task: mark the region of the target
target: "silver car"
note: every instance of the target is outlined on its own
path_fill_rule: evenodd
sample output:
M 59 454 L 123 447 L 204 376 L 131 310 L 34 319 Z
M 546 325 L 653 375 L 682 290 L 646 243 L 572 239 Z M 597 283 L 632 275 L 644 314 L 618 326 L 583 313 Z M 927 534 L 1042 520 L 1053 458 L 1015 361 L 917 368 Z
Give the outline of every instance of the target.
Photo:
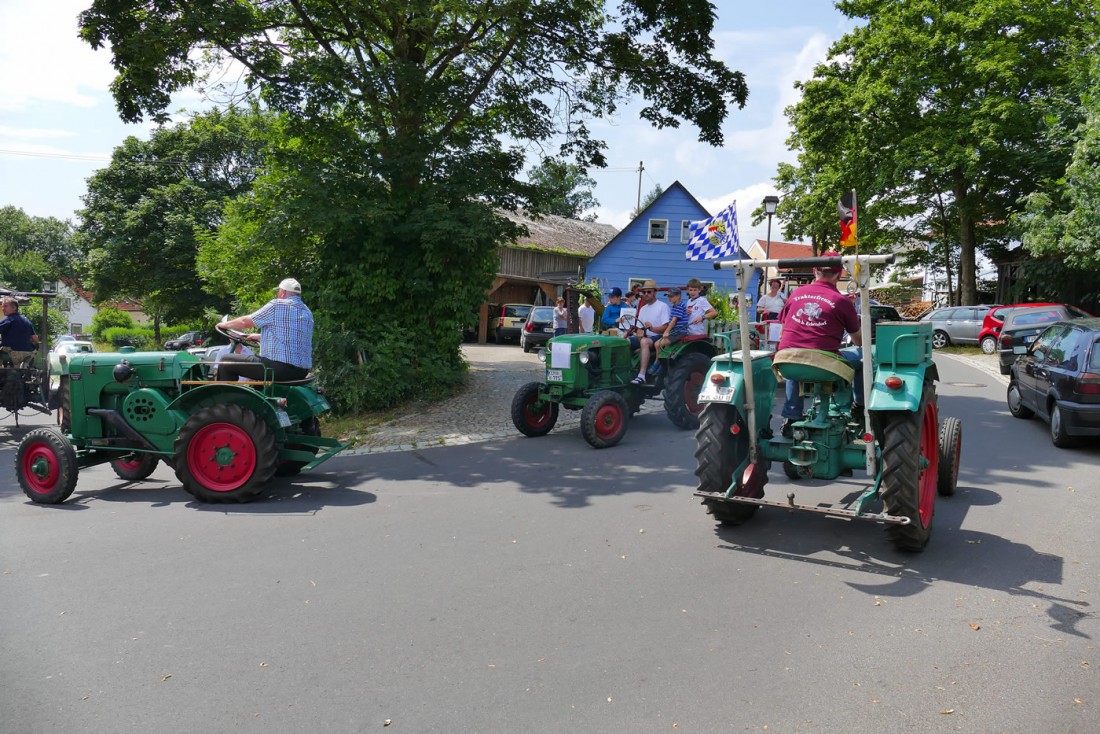
M 992 306 L 970 306 L 948 307 L 937 309 L 922 317 L 920 321 L 931 321 L 933 325 L 933 336 L 932 343 L 934 348 L 941 348 L 952 345 L 977 345 L 985 316 Z

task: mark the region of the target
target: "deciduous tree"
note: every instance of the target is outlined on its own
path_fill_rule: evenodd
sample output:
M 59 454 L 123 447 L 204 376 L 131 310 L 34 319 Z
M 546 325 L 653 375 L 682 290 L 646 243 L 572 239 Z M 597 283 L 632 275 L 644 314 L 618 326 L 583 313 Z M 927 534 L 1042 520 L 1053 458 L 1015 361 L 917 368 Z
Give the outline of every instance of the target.
M 345 0 L 240 0 L 230 3 L 207 0 L 97 0 L 81 15 L 82 36 L 95 47 L 109 44 L 118 75 L 112 88 L 123 119 L 163 118 L 172 92 L 206 81 L 209 60 L 233 62 L 245 72 L 237 94 L 257 96 L 286 119 L 282 145 L 255 199 L 235 207 L 237 221 L 215 246 L 225 255 L 234 241 L 246 250 L 313 264 L 301 277 L 320 321 L 318 351 L 327 379 L 339 379 L 342 408 L 386 405 L 461 377 L 460 327 L 491 284 L 496 245 L 519 234 L 515 226 L 492 211 L 539 205 L 537 188 L 520 182 L 525 145 L 558 146 L 553 157 L 567 157 L 583 168 L 604 163 L 604 144 L 589 133 L 589 120 L 615 112 L 629 94 L 646 99 L 640 116 L 661 128 L 694 123 L 703 141 L 720 145 L 726 112 L 747 99 L 744 78 L 712 57 L 714 5 L 706 0 L 624 0 L 611 9 L 601 0 Z M 258 285 L 245 297 L 259 300 Z

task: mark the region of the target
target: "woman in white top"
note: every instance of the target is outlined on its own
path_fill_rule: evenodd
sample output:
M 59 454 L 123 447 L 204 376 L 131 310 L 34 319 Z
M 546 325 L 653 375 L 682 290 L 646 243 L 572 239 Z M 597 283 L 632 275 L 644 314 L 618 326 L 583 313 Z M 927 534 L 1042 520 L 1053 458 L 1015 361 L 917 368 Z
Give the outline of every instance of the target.
M 781 282 L 778 278 L 769 280 L 769 291 L 759 299 L 757 307 L 759 320 L 773 320 L 778 319 L 779 314 L 786 302 L 786 297 L 780 292 Z

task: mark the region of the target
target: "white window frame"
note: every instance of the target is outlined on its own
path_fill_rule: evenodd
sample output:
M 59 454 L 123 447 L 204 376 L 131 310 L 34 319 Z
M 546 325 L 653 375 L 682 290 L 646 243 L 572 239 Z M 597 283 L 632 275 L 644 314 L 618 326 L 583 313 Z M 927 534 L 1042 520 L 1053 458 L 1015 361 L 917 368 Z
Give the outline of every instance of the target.
M 689 242 L 690 238 L 690 226 L 691 220 L 681 220 L 681 244 L 685 244 Z
M 647 241 L 651 242 L 664 243 L 668 243 L 668 229 L 669 219 L 648 219 L 647 237 Z M 664 234 L 663 238 L 657 238 L 653 237 L 653 229 L 655 224 L 663 222 L 663 228 Z

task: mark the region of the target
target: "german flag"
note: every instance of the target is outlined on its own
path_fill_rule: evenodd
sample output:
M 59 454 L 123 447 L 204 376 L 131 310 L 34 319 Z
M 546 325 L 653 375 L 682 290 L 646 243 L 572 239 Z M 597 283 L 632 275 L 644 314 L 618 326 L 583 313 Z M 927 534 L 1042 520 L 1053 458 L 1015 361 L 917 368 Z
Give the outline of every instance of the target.
M 840 198 L 838 205 L 839 220 L 841 231 L 840 245 L 845 248 L 857 247 L 857 207 L 855 190 L 851 190 Z

